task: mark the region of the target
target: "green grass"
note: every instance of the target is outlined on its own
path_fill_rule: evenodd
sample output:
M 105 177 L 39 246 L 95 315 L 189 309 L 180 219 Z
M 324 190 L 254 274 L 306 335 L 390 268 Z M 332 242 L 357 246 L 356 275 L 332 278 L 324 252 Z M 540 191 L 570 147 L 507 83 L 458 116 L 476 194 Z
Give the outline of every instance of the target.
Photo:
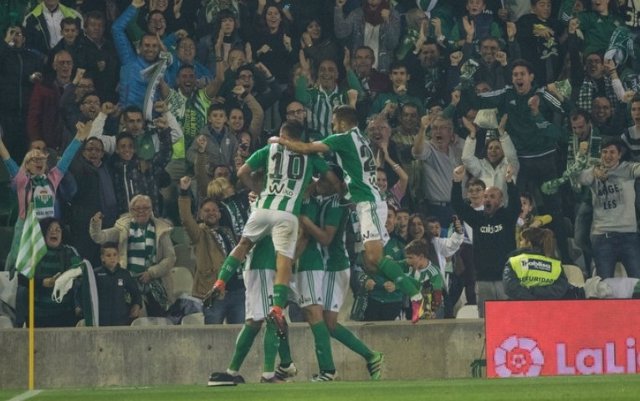
M 165 386 L 145 388 L 122 388 L 67 390 L 47 390 L 28 400 L 41 401 L 100 401 L 105 400 L 128 401 L 208 401 L 212 400 L 235 401 L 361 401 L 418 401 L 426 400 L 449 401 L 459 400 L 468 401 L 533 401 L 550 400 L 573 401 L 621 401 L 625 400 L 636 401 L 640 399 L 640 375 L 614 375 L 609 376 L 552 377 L 523 379 L 474 379 L 402 381 L 312 383 L 300 382 L 278 385 L 256 384 L 247 384 L 234 387 L 207 388 L 203 386 Z M 7 400 L 16 395 L 16 391 L 0 391 L 0 399 Z

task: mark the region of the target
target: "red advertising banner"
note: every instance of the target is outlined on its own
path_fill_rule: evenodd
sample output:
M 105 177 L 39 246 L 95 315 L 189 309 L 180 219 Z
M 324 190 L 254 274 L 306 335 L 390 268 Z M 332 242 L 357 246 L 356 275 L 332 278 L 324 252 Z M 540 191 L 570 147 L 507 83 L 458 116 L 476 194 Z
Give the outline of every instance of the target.
M 567 375 L 618 374 L 631 374 L 640 372 L 640 300 L 564 300 L 560 301 L 492 301 L 486 303 L 485 322 L 488 377 L 513 377 Z

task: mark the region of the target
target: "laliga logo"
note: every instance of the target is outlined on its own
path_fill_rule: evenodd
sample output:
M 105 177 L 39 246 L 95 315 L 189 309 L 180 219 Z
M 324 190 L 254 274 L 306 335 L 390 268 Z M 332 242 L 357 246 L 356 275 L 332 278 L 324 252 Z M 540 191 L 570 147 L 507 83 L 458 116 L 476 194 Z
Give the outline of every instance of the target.
M 494 361 L 496 373 L 499 377 L 528 377 L 539 376 L 544 364 L 544 357 L 540 349 L 536 340 L 525 337 L 518 337 L 514 335 L 504 340 L 496 349 L 494 355 Z

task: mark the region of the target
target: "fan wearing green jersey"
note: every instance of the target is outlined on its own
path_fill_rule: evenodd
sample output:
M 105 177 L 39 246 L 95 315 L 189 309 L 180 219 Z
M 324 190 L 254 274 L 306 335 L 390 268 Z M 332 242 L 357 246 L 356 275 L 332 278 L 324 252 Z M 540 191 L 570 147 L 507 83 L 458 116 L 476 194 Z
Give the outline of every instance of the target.
M 420 296 L 419 288 L 405 276 L 401 266 L 393 260 L 384 257 L 383 247 L 389 237 L 384 225 L 387 213 L 387 204 L 381 200 L 381 195 L 376 183 L 376 163 L 368 140 L 359 130 L 356 110 L 349 106 L 339 106 L 334 110 L 332 121 L 334 134 L 321 141 L 310 143 L 289 140 L 285 137 L 270 138 L 271 143 L 280 143 L 292 151 L 303 154 L 332 152 L 336 154 L 338 163 L 345 173 L 345 181 L 347 185 L 346 199 L 355 203 L 357 212 L 361 227 L 362 238 L 364 245 L 364 257 L 365 267 L 370 274 L 376 274 L 379 270 L 387 277 L 395 282 L 396 286 L 404 293 L 416 299 Z M 412 322 L 417 322 L 421 299 L 411 303 L 414 312 Z
M 237 270 L 239 266 L 255 243 L 266 235 L 271 235 L 276 253 L 276 274 L 274 288 L 274 302 L 269 318 L 275 322 L 278 328 L 278 335 L 282 338 L 286 337 L 287 325 L 282 310 L 287 303 L 291 272 L 298 234 L 298 220 L 304 192 L 314 174 L 326 175 L 328 168 L 326 162 L 317 155 L 306 155 L 293 152 L 278 144 L 270 144 L 254 153 L 238 171 L 237 176 L 247 187 L 260 194 L 256 202 L 256 209 L 251 213 L 243 230 L 242 236 L 238 244 L 227 257 L 211 292 L 212 297 L 224 292 L 225 283 Z M 285 122 L 280 129 L 280 136 L 290 142 L 301 142 L 302 126 L 293 122 Z M 265 171 L 263 183 L 259 188 L 252 178 L 251 173 L 259 170 Z
M 350 263 L 346 248 L 346 229 L 349 212 L 347 208 L 340 203 L 340 194 L 336 194 L 333 188 L 324 180 L 320 180 L 315 187 L 319 195 L 315 200 L 319 207 L 317 217 L 314 221 L 303 214 L 300 219 L 302 227 L 310 238 L 310 242 L 319 244 L 320 257 L 318 258 L 323 270 L 316 276 L 305 275 L 299 278 L 311 277 L 314 281 L 308 286 L 316 285 L 315 298 L 308 300 L 302 297 L 301 306 L 311 301 L 319 304 L 320 313 L 315 317 L 321 319 L 328 329 L 328 334 L 362 357 L 366 362 L 369 373 L 372 380 L 380 380 L 381 370 L 384 358 L 382 353 L 373 351 L 348 329 L 338 323 L 338 314 L 349 291 L 350 271 Z M 297 280 L 297 288 L 304 293 L 305 280 Z M 339 178 L 343 172 L 336 165 L 333 170 Z M 332 374 L 321 371 L 319 377 L 327 377 L 333 379 Z

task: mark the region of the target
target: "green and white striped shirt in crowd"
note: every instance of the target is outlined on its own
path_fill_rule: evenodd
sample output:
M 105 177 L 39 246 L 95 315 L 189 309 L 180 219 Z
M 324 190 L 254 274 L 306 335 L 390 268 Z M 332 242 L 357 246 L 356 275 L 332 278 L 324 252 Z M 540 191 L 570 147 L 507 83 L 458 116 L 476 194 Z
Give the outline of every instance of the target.
M 362 202 L 381 202 L 381 197 L 379 189 L 376 182 L 376 165 L 374 155 L 371 149 L 369 140 L 360 131 L 356 126 L 350 130 L 344 133 L 335 134 L 325 138 L 322 142 L 330 148 L 336 155 L 338 163 L 345 173 L 345 181 L 348 187 L 348 193 L 345 197 L 355 203 Z
M 323 174 L 329 169 L 326 163 L 319 155 L 305 155 L 292 152 L 279 144 L 270 144 L 255 152 L 246 162 L 253 171 L 261 169 L 265 171 L 264 186 L 257 201 L 257 208 L 283 211 L 299 215 L 304 192 L 314 174 Z
M 129 230 L 127 257 L 127 269 L 134 274 L 139 274 L 145 272 L 149 266 L 155 262 L 155 257 L 156 235 L 155 226 L 151 220 L 145 225 L 141 225 L 131 222 Z
M 347 73 L 348 88 L 341 90 L 337 85 L 333 92 L 327 93 L 317 85 L 310 88 L 307 78 L 302 74 L 297 80 L 295 87 L 295 93 L 296 99 L 308 109 L 307 118 L 308 127 L 319 132 L 322 139 L 332 134 L 332 111 L 336 106 L 346 104 L 347 100 L 346 91 L 349 89 L 354 89 L 363 92 L 360 82 L 355 74 L 350 69 Z

